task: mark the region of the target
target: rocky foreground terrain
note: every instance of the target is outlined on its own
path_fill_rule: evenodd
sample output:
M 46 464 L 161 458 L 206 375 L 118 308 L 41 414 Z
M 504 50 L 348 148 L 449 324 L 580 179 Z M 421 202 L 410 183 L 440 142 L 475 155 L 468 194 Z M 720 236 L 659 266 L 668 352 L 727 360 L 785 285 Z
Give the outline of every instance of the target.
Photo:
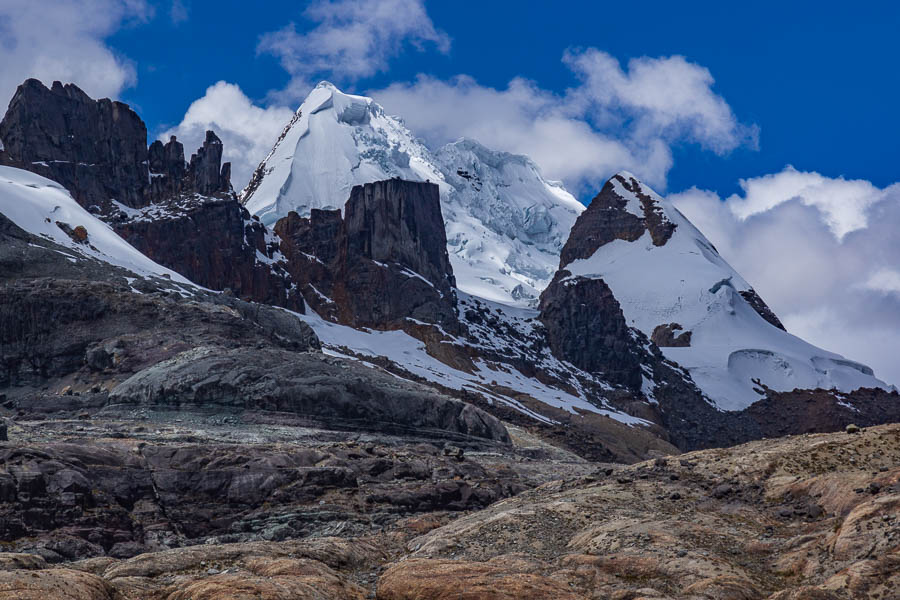
M 188 161 L 178 140 L 147 142 L 145 125 L 125 104 L 91 99 L 75 86 L 28 80 L 18 89 L 0 129 L 0 600 L 447 599 L 579 599 L 834 600 L 900 598 L 900 395 L 867 368 L 789 337 L 776 316 L 682 215 L 629 174 L 615 175 L 578 219 L 545 201 L 528 228 L 543 255 L 561 251 L 560 268 L 539 297 L 516 285 L 509 306 L 467 292 L 459 281 L 472 283 L 473 263 L 456 272 L 466 235 L 488 229 L 463 213 L 506 179 L 530 185 L 490 206 L 513 217 L 527 189 L 556 193 L 526 158 L 494 155 L 466 141 L 445 153 L 454 192 L 429 181 L 402 181 L 399 170 L 351 188 L 343 209 L 310 206 L 309 216 L 289 211 L 269 227 L 237 200 L 219 140 L 212 131 Z M 317 87 L 318 108 L 295 122 L 326 118 L 336 139 L 384 117 L 378 106 L 325 85 Z M 728 401 L 748 393 L 753 401 L 722 408 L 700 383 L 711 372 L 733 376 Z M 756 332 L 726 354 L 713 342 L 743 331 Z M 476 167 L 493 155 L 513 169 L 505 175 Z M 680 365 L 692 357 L 715 362 L 709 371 Z M 559 224 L 570 217 L 576 225 L 563 246 Z M 290 123 L 282 139 L 308 139 Z M 363 154 L 387 159 L 378 143 Z M 390 155 L 408 166 L 410 156 L 396 151 Z M 623 247 L 636 262 L 617 261 Z
M 420 439 L 340 433 L 185 413 L 165 425 L 152 413 L 137 421 L 96 418 L 15 421 L 2 448 L 3 526 L 34 527 L 33 537 L 21 538 L 0 555 L 0 598 L 120 600 L 307 599 L 656 599 L 815 600 L 900 598 L 900 425 L 876 426 L 852 433 L 810 434 L 660 458 L 628 466 L 591 463 L 546 445 L 520 429 L 510 428 L 511 443 L 440 447 Z M 94 530 L 87 540 L 72 535 L 85 526 Z M 141 543 L 127 538 L 140 530 Z

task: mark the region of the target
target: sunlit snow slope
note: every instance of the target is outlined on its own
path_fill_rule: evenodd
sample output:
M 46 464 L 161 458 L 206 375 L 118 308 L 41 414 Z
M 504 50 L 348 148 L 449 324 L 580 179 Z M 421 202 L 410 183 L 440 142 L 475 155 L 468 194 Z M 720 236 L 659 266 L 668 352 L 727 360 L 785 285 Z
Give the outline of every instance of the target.
M 543 178 L 535 164 L 526 157 L 488 150 L 476 142 L 462 139 L 433 153 L 411 135 L 400 119 L 388 115 L 370 98 L 346 94 L 324 81 L 309 94 L 266 159 L 261 163 L 241 197 L 248 210 L 269 226 L 292 210 L 306 216 L 311 208 L 342 209 L 354 185 L 395 177 L 436 183 L 440 187 L 444 220 L 447 225 L 448 248 L 459 289 L 491 300 L 517 304 L 531 304 L 551 279 L 558 265 L 558 255 L 575 220 L 584 207 L 559 184 Z
M 862 387 L 890 387 L 873 376 L 870 368 L 814 346 L 769 323 L 739 294 L 753 289 L 718 253 L 709 241 L 667 200 L 626 172 L 610 179 L 615 194 L 625 200 L 624 210 L 646 221 L 650 211 L 661 211 L 663 218 L 676 226 L 672 235 L 663 245 L 655 245 L 648 227 L 637 241 L 614 240 L 603 245 L 589 258 L 571 261 L 565 268 L 575 276 L 602 278 L 609 286 L 621 306 L 628 323 L 650 336 L 658 326 L 676 323 L 681 326 L 679 333 L 690 332 L 690 345 L 686 347 L 662 347 L 665 356 L 686 368 L 702 391 L 721 408 L 728 410 L 743 409 L 763 396 L 755 390 L 757 381 L 777 391 L 819 388 L 849 391 Z
M 55 182 L 25 170 L 0 165 L 0 212 L 22 229 L 34 235 L 50 240 L 72 252 L 71 260 L 76 260 L 80 257 L 93 258 L 131 271 L 137 275 L 163 277 L 177 283 L 194 286 L 191 282 L 179 274 L 156 263 L 141 253 L 116 234 L 111 228 L 81 207 L 62 186 Z M 66 226 L 72 230 L 80 226 L 85 228 L 88 237 L 85 242 L 75 241 L 60 225 Z

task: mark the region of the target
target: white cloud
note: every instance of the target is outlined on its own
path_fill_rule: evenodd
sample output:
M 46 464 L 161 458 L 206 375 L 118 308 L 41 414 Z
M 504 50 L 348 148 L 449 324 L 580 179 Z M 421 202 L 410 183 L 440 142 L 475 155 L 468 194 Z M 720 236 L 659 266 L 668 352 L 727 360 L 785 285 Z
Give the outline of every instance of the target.
M 170 19 L 174 25 L 178 25 L 189 20 L 189 5 L 185 4 L 184 0 L 172 0 L 172 2 L 169 13 Z
M 575 185 L 585 182 L 595 185 L 615 170 L 626 168 L 642 173 L 658 185 L 664 180 L 664 173 L 671 167 L 671 155 L 667 146 L 660 144 L 651 144 L 634 149 L 625 141 L 596 130 L 583 118 L 570 114 L 563 99 L 523 79 L 513 79 L 503 91 L 481 86 L 470 77 L 462 76 L 446 81 L 420 75 L 414 83 L 395 83 L 385 89 L 371 92 L 388 113 L 400 115 L 415 134 L 424 138 L 431 146 L 436 147 L 460 137 L 473 138 L 491 148 L 530 155 L 547 176 Z
M 881 189 L 869 182 L 829 177 L 788 167 L 778 173 L 741 181 L 743 195 L 733 195 L 723 200 L 713 192 L 693 189 L 669 196 L 673 203 L 705 234 L 721 253 L 756 289 L 781 318 L 788 330 L 812 343 L 872 366 L 879 377 L 900 385 L 900 356 L 897 352 L 900 325 L 900 183 Z
M 48 85 L 55 80 L 74 82 L 92 97 L 117 97 L 122 90 L 137 83 L 135 69 L 127 59 L 116 54 L 104 43 L 104 39 L 128 22 L 148 20 L 153 10 L 142 0 L 3 0 L 0 4 L 0 51 L 3 57 L 3 65 L 0 69 L 0 103 L 5 107 L 18 85 L 28 78 L 38 78 Z
M 866 287 L 869 289 L 886 293 L 900 294 L 900 272 L 888 268 L 884 268 L 873 273 L 866 283 Z
M 232 162 L 232 183 L 238 191 L 247 184 L 253 171 L 271 149 L 280 133 L 293 114 L 291 109 L 283 107 L 262 108 L 253 104 L 237 85 L 220 81 L 206 89 L 205 95 L 192 103 L 180 124 L 162 134 L 159 139 L 167 140 L 170 135 L 176 135 L 183 144 L 188 156 L 203 144 L 206 130 L 213 129 L 223 142 L 224 160 Z
M 582 85 L 570 92 L 571 100 L 578 101 L 601 121 L 618 125 L 629 120 L 634 139 L 685 139 L 699 143 L 704 147 L 722 155 L 744 144 L 757 145 L 758 128 L 740 124 L 725 100 L 712 91 L 714 80 L 709 70 L 680 56 L 654 58 L 646 57 L 630 59 L 627 71 L 622 69 L 617 58 L 594 48 L 581 52 L 566 52 L 563 60 L 581 79 Z
M 575 191 L 594 189 L 615 171 L 623 169 L 631 170 L 656 187 L 664 190 L 668 171 L 673 164 L 671 145 L 685 139 L 721 154 L 745 144 L 756 147 L 757 128 L 741 124 L 723 98 L 712 91 L 713 79 L 708 70 L 678 56 L 662 58 L 641 58 L 630 61 L 626 72 L 612 56 L 595 49 L 566 53 L 562 61 L 579 77 L 581 84 L 558 95 L 520 78 L 513 79 L 504 90 L 487 87 L 464 75 L 445 81 L 422 75 L 413 83 L 397 83 L 371 93 L 390 113 L 401 114 L 412 130 L 436 146 L 463 136 L 475 138 L 489 147 L 530 155 L 551 178 L 564 180 Z
M 316 0 L 303 12 L 306 19 L 317 24 L 313 29 L 299 34 L 294 22 L 280 30 L 262 35 L 257 51 L 275 55 L 292 78 L 287 88 L 274 96 L 284 101 L 298 102 L 315 82 L 314 78 L 330 78 L 341 84 L 350 83 L 386 70 L 390 60 L 398 55 L 407 44 L 419 49 L 430 43 L 443 53 L 449 50 L 450 40 L 447 34 L 435 28 L 426 11 L 422 0 Z
M 770 210 L 780 204 L 796 199 L 805 204 L 819 209 L 833 233 L 840 238 L 852 231 L 866 227 L 867 223 L 866 213 L 870 205 L 879 201 L 883 193 L 868 181 L 860 180 L 832 179 L 813 172 L 801 172 L 788 165 L 782 172 L 740 181 L 745 197 L 732 196 L 729 201 L 736 215 L 742 218 Z

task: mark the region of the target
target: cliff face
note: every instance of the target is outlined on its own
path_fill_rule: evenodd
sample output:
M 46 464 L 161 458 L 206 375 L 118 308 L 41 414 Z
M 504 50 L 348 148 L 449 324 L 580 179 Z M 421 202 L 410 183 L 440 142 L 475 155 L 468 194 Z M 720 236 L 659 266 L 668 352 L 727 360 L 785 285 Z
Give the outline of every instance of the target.
M 240 298 L 283 306 L 302 312 L 305 308 L 300 294 L 292 292 L 288 273 L 278 265 L 277 245 L 270 233 L 241 206 L 234 195 L 230 181 L 230 163 L 222 164 L 223 145 L 214 132 L 208 131 L 203 145 L 186 162 L 183 145 L 173 137 L 166 143 L 156 140 L 147 148 L 147 130 L 140 117 L 125 104 L 106 99 L 94 100 L 73 84 L 54 83 L 50 89 L 32 78 L 20 85 L 0 126 L 0 138 L 4 148 L 0 155 L 0 163 L 38 173 L 63 185 L 77 202 L 110 224 L 114 230 L 142 253 L 200 285 L 215 290 L 231 289 Z
M 589 258 L 601 247 L 615 240 L 632 242 L 637 240 L 648 230 L 655 246 L 663 246 L 674 232 L 676 225 L 665 218 L 652 197 L 622 174 L 618 174 L 606 182 L 602 189 L 592 200 L 588 207 L 575 223 L 560 256 L 560 268 L 564 267 L 575 260 Z M 630 206 L 623 191 L 633 194 L 637 202 L 637 206 Z
M 230 290 L 239 298 L 285 307 L 302 313 L 304 309 L 303 297 L 292 289 L 290 277 L 280 261 L 281 257 L 274 236 L 260 223 L 252 218 L 232 197 L 187 197 L 161 205 L 153 205 L 113 224 L 115 231 L 137 249 L 153 260 L 178 272 L 194 282 L 214 290 Z
M 629 330 L 620 306 L 607 285 L 600 279 L 573 277 L 566 271 L 560 271 L 549 287 L 543 292 L 540 302 L 540 319 L 546 327 L 549 343 L 554 355 L 590 373 L 602 373 L 606 379 L 635 391 L 640 390 L 642 381 L 641 360 L 645 354 Z
M 156 140 L 148 149 L 146 125 L 127 104 L 107 99 L 94 100 L 73 84 L 54 83 L 50 89 L 34 78 L 19 86 L 0 125 L 0 136 L 4 149 L 0 157 L 0 163 L 32 171 L 62 184 L 82 206 L 96 213 L 107 214 L 115 211 L 114 201 L 130 208 L 138 208 L 165 201 L 178 194 L 193 193 L 204 195 L 231 194 L 230 164 L 221 165 L 223 144 L 210 130 L 202 147 L 185 163 L 183 145 L 173 137 L 165 144 Z
M 140 207 L 149 204 L 152 200 L 150 179 L 147 175 L 147 130 L 141 118 L 125 104 L 107 99 L 94 101 L 75 85 L 56 82 L 49 89 L 36 79 L 29 79 L 19 86 L 0 125 L 0 138 L 4 147 L 0 162 L 34 172 L 58 182 L 68 189 L 81 205 L 98 212 L 110 206 L 110 201 L 115 200 L 128 207 Z
M 353 187 L 342 218 L 340 211 L 312 210 L 309 219 L 292 213 L 278 221 L 274 230 L 282 240 L 281 248 L 289 263 L 288 269 L 316 311 L 352 326 L 385 329 L 401 328 L 417 321 L 439 325 L 452 334 L 460 328 L 456 314 L 455 281 L 446 248 L 446 235 L 439 202 L 438 188 L 435 184 L 398 180 L 387 180 Z

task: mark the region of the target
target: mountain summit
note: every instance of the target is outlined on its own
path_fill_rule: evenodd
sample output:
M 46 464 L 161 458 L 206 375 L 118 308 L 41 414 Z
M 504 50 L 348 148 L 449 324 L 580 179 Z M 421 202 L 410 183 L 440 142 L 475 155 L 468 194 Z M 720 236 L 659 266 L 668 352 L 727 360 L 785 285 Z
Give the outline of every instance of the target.
M 282 133 L 269 155 L 261 162 L 241 198 L 247 209 L 269 226 L 292 211 L 308 217 L 311 209 L 342 209 L 353 186 L 393 178 L 432 182 L 439 186 L 443 216 L 447 226 L 448 249 L 459 289 L 491 300 L 520 305 L 533 304 L 556 270 L 558 255 L 575 220 L 585 207 L 558 183 L 546 180 L 528 157 L 490 150 L 471 140 L 459 140 L 433 152 L 411 134 L 400 119 L 389 115 L 371 98 L 346 94 L 327 81 L 321 83 L 308 95 Z
M 603 279 L 618 302 L 628 325 L 641 331 L 659 346 L 666 358 L 686 368 L 699 388 L 722 410 L 741 410 L 765 396 L 766 388 L 779 392 L 820 388 L 848 392 L 861 387 L 891 387 L 874 377 L 870 368 L 814 346 L 788 333 L 756 291 L 719 255 L 715 247 L 671 203 L 627 171 L 611 177 L 575 225 L 561 255 L 561 283 L 571 285 L 579 279 Z

